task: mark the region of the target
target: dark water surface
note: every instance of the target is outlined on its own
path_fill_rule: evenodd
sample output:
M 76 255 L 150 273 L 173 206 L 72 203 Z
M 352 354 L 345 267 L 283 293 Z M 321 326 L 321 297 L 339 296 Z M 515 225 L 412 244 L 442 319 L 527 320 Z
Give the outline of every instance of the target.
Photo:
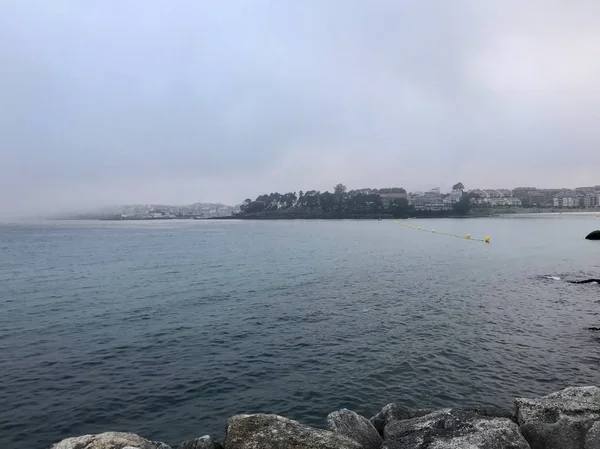
M 477 237 L 492 236 L 492 245 L 406 229 L 390 221 L 195 222 L 70 222 L 0 227 L 0 448 L 42 448 L 67 436 L 111 430 L 131 431 L 172 444 L 208 433 L 223 437 L 226 419 L 237 412 L 274 412 L 320 427 L 329 412 L 346 406 L 368 416 L 392 400 L 409 406 L 432 407 L 476 404 L 511 407 L 513 397 L 544 394 L 567 385 L 600 384 L 600 341 L 586 327 L 600 325 L 600 286 L 571 284 L 540 278 L 546 274 L 575 279 L 600 275 L 600 244 L 582 239 L 589 232 L 600 227 L 597 216 L 560 216 L 551 217 L 413 221 L 425 227 Z

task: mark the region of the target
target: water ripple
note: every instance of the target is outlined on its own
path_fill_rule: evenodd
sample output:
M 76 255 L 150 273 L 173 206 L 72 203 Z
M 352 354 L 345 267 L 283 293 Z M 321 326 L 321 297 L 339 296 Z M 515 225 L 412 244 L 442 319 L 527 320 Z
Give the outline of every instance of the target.
M 230 223 L 209 222 L 156 224 L 62 224 L 51 227 L 2 227 L 0 314 L 0 446 L 46 447 L 52 442 L 71 435 L 109 430 L 131 431 L 172 444 L 207 433 L 222 437 L 227 416 L 242 412 L 275 412 L 321 427 L 328 412 L 345 406 L 369 416 L 392 399 L 413 407 L 472 405 L 511 407 L 514 396 L 543 394 L 566 385 L 599 384 L 600 340 L 586 328 L 599 325 L 598 289 L 561 282 L 591 275 L 600 268 L 595 249 L 579 238 L 589 223 L 579 220 L 437 220 L 434 227 L 463 233 L 467 225 L 473 235 L 495 235 L 493 246 L 411 232 L 386 222 Z

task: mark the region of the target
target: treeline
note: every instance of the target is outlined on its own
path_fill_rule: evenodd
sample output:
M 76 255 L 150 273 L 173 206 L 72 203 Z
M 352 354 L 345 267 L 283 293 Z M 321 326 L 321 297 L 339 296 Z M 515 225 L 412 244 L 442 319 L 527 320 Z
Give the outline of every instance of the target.
M 287 211 L 295 213 L 316 214 L 344 216 L 358 216 L 387 215 L 397 217 L 416 215 L 416 211 L 410 206 L 406 197 L 389 199 L 385 202 L 380 195 L 394 193 L 406 195 L 406 190 L 402 188 L 368 189 L 347 190 L 343 184 L 339 184 L 334 187 L 333 192 L 312 190 L 304 192 L 274 193 L 260 195 L 254 200 L 246 199 L 241 206 L 241 215 L 256 214 L 274 215 L 274 211 Z M 424 215 L 432 215 L 428 213 Z
M 255 200 L 246 199 L 241 206 L 240 216 L 254 216 L 268 218 L 309 216 L 340 217 L 387 216 L 403 218 L 412 216 L 427 217 L 442 217 L 468 214 L 471 208 L 470 202 L 472 195 L 465 192 L 462 183 L 454 185 L 453 190 L 463 192 L 459 201 L 454 203 L 451 209 L 445 210 L 417 210 L 408 202 L 406 189 L 400 187 L 379 189 L 358 189 L 348 191 L 344 184 L 338 184 L 334 187 L 333 192 L 312 190 L 304 192 L 274 193 L 259 195 Z M 403 194 L 398 198 L 391 197 L 384 194 Z

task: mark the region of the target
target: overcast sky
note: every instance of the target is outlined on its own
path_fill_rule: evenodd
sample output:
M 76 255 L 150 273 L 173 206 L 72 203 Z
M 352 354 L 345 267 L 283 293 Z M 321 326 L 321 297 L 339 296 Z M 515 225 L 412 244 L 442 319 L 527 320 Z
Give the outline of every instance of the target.
M 0 2 L 0 210 L 16 214 L 95 205 L 148 202 L 185 204 L 198 201 L 234 204 L 267 191 L 329 190 L 339 181 L 351 188 L 401 186 L 411 190 L 450 186 L 460 180 L 469 188 L 529 186 L 552 187 L 600 184 L 600 2 L 596 0 L 451 0 L 245 0 L 87 0 L 5 0 Z

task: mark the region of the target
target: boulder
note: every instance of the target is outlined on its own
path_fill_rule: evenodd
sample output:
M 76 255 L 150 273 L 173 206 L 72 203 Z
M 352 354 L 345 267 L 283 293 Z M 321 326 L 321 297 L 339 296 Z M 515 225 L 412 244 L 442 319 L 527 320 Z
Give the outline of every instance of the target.
M 157 449 L 157 446 L 152 442 L 132 433 L 112 432 L 107 432 L 99 434 L 93 434 L 69 438 L 63 440 L 51 446 L 50 449 L 123 449 L 127 448 L 144 449 Z
M 295 421 L 277 415 L 255 414 L 253 415 L 238 415 L 229 419 L 227 425 L 227 433 L 225 445 L 226 449 L 363 449 L 359 443 L 345 436 L 330 431 L 312 428 L 301 424 Z
M 348 437 L 360 443 L 364 449 L 380 449 L 383 442 L 382 436 L 379 433 L 368 419 L 348 409 L 343 409 L 330 413 L 327 417 L 327 426 L 329 430 Z
M 383 449 L 426 449 L 430 448 L 441 449 L 530 449 L 528 443 L 519 432 L 517 425 L 513 420 L 507 417 L 505 412 L 481 411 L 474 409 L 442 409 L 421 417 L 405 420 L 396 420 L 389 423 L 385 428 Z
M 178 447 L 178 449 L 223 449 L 222 445 L 218 442 L 212 439 L 209 435 L 205 435 L 196 439 L 182 442 Z
M 410 419 L 426 415 L 433 412 L 433 409 L 421 409 L 413 410 L 394 403 L 389 403 L 377 414 L 369 419 L 381 436 L 383 436 L 385 426 L 392 421 Z
M 600 240 L 600 230 L 595 230 L 588 234 L 585 238 L 588 240 Z
M 600 448 L 600 421 L 596 421 L 589 430 L 586 436 L 585 445 L 584 444 L 585 449 L 596 449 Z
M 516 399 L 517 420 L 521 432 L 529 443 L 532 449 L 585 449 L 600 448 L 600 423 L 600 388 L 593 386 L 587 387 L 570 387 L 537 399 Z
M 170 446 L 163 442 L 158 441 L 154 441 L 152 442 L 153 444 L 155 449 L 171 449 Z

